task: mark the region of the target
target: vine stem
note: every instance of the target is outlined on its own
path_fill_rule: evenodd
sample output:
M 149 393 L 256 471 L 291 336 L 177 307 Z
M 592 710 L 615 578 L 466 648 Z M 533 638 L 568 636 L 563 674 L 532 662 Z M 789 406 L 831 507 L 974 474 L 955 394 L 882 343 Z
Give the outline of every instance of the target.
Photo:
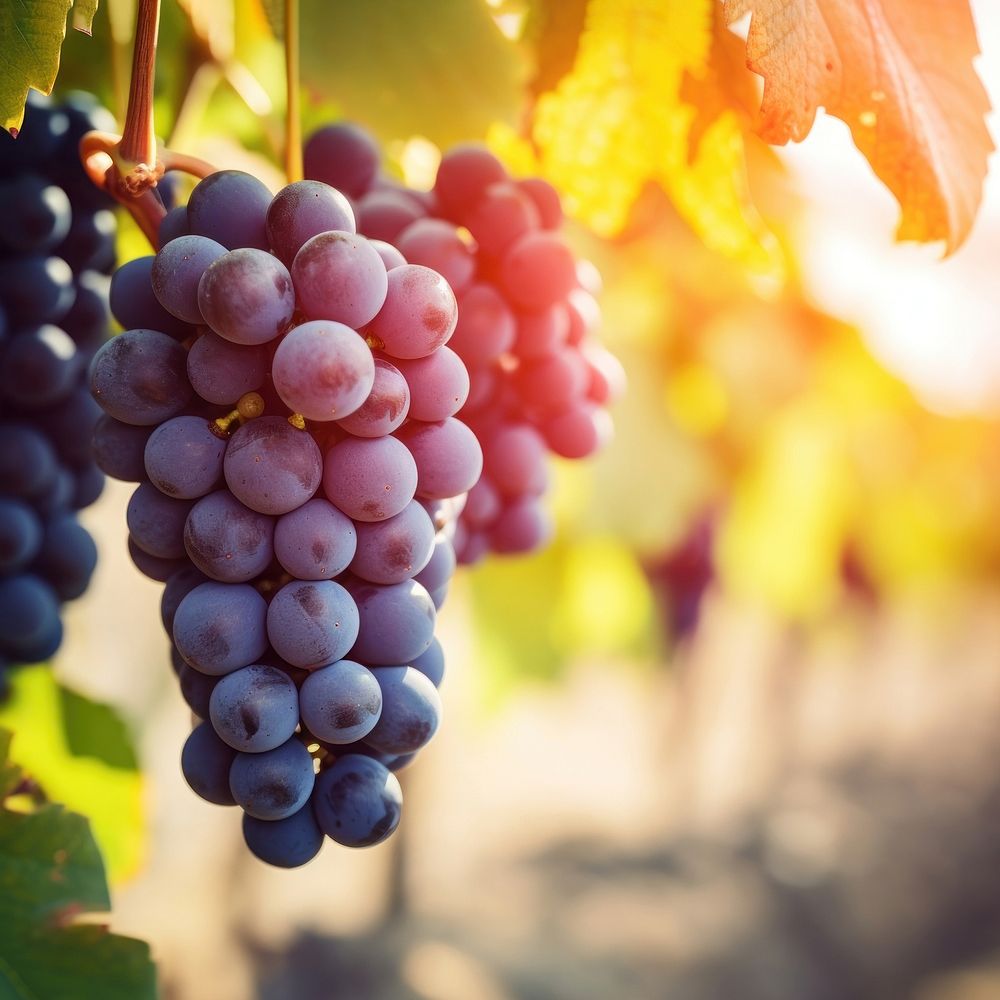
M 139 0 L 129 94 L 124 127 L 118 154 L 125 164 L 140 164 L 155 168 L 156 160 L 156 144 L 153 105 L 156 53 L 160 7 L 160 0 Z
M 301 139 L 299 67 L 300 29 L 298 0 L 285 0 L 284 23 L 285 47 L 286 92 L 285 165 L 288 183 L 292 183 L 303 179 L 302 145 Z

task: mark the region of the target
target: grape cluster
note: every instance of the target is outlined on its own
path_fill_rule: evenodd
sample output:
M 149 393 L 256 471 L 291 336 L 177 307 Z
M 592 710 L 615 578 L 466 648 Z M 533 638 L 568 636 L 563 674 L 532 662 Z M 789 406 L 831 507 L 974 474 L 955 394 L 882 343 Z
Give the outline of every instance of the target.
M 617 359 L 595 341 L 601 314 L 595 296 L 600 279 L 587 261 L 578 261 L 559 233 L 563 215 L 558 193 L 541 178 L 512 179 L 497 158 L 477 146 L 456 147 L 442 158 L 432 192 L 412 191 L 377 173 L 378 151 L 372 139 L 354 125 L 336 124 L 314 133 L 306 144 L 304 158 L 307 176 L 338 186 L 355 198 L 358 227 L 368 237 L 393 242 L 409 262 L 433 268 L 448 280 L 459 299 L 459 321 L 446 355 L 409 363 L 410 367 L 441 368 L 464 361 L 472 383 L 460 414 L 482 443 L 485 467 L 463 510 L 455 542 L 460 563 L 474 563 L 490 552 L 519 554 L 542 546 L 552 532 L 549 517 L 540 500 L 548 485 L 548 452 L 573 460 L 591 455 L 612 434 L 611 421 L 605 407 L 624 387 L 624 373 Z
M 72 95 L 60 106 L 34 94 L 27 104 L 24 125 L 18 137 L 0 133 L 0 675 L 8 664 L 41 661 L 54 654 L 62 639 L 60 604 L 85 592 L 97 560 L 96 544 L 77 520 L 76 512 L 92 503 L 102 491 L 103 477 L 90 456 L 91 431 L 100 413 L 86 388 L 86 365 L 109 331 L 108 277 L 114 265 L 116 224 L 111 200 L 89 182 L 80 163 L 78 144 L 82 135 L 93 128 L 114 128 L 113 119 L 87 94 Z
M 112 279 L 111 308 L 126 331 L 105 344 L 91 366 L 91 391 L 104 411 L 94 439 L 98 461 L 109 475 L 139 483 L 126 509 L 130 550 L 139 570 L 165 584 L 161 606 L 183 695 L 199 720 L 184 748 L 181 767 L 192 789 L 212 803 L 242 806 L 244 839 L 258 857 L 277 866 L 299 866 L 315 856 L 325 836 L 352 848 L 376 844 L 393 832 L 400 818 L 401 788 L 394 773 L 431 739 L 439 723 L 443 655 L 433 629 L 456 562 L 452 539 L 463 497 L 479 478 L 483 458 L 475 434 L 454 416 L 465 400 L 469 381 L 463 364 L 445 345 L 457 326 L 457 302 L 445 278 L 428 267 L 407 263 L 394 246 L 358 235 L 351 203 L 338 189 L 313 179 L 292 183 L 274 196 L 255 178 L 237 170 L 208 175 L 162 222 L 159 252 L 123 265 Z

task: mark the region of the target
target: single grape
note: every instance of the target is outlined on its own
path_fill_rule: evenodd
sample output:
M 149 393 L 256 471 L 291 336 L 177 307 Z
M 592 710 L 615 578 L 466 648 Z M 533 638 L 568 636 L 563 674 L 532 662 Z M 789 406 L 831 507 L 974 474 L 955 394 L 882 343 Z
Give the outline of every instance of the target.
M 501 262 L 501 283 L 504 292 L 517 307 L 529 310 L 541 310 L 565 298 L 576 285 L 575 261 L 572 252 L 559 236 L 548 231 L 528 232 L 509 247 Z
M 215 488 L 222 479 L 226 441 L 213 431 L 211 423 L 198 416 L 177 416 L 158 426 L 149 437 L 145 447 L 144 460 L 146 474 L 159 491 L 171 497 L 182 499 L 193 499 L 204 496 Z
M 383 306 L 387 290 L 387 272 L 380 256 L 364 237 L 348 232 L 323 232 L 307 241 L 297 253 L 290 268 L 299 307 L 309 318 L 335 321 L 357 330 L 372 320 Z
M 533 411 L 553 413 L 565 410 L 583 397 L 589 385 L 589 373 L 585 361 L 577 350 L 563 346 L 537 359 L 523 363 L 514 375 L 514 383 L 526 407 Z
M 313 801 L 317 821 L 324 832 L 336 842 L 349 847 L 372 846 L 386 839 L 397 827 L 401 816 L 402 794 L 398 780 L 384 765 L 369 757 L 353 754 L 341 757 L 317 778 Z
M 21 253 L 37 253 L 54 248 L 69 232 L 72 214 L 69 198 L 61 188 L 37 174 L 27 173 L 0 181 L 0 244 L 6 249 Z
M 274 596 L 267 610 L 267 630 L 271 645 L 282 658 L 294 666 L 311 669 L 341 660 L 358 638 L 359 621 L 357 609 L 351 596 L 343 586 L 332 581 L 305 581 L 295 580 L 282 587 Z
M 398 366 L 380 358 L 375 358 L 372 389 L 359 408 L 349 415 L 338 420 L 338 425 L 352 435 L 360 437 L 380 437 L 390 433 L 402 424 L 408 414 L 410 402 L 410 389 Z
M 316 442 L 307 431 L 298 430 L 281 416 L 253 418 L 242 426 L 230 438 L 224 461 L 224 473 L 229 490 L 245 505 L 261 513 L 280 515 L 299 507 L 313 496 L 323 477 L 323 460 Z
M 444 214 L 449 218 L 460 220 L 472 209 L 490 185 L 507 179 L 507 172 L 498 159 L 482 147 L 473 145 L 461 145 L 453 148 L 444 155 L 439 165 L 434 188 L 434 192 Z
M 393 190 L 374 190 L 365 194 L 356 204 L 357 231 L 363 233 L 372 240 L 377 240 L 394 245 L 400 233 L 416 220 L 422 218 L 426 213 L 419 203 L 407 193 Z
M 162 493 L 150 482 L 142 482 L 132 494 L 126 512 L 126 520 L 130 536 L 136 545 L 148 554 L 160 559 L 179 559 L 185 555 L 183 536 L 185 521 L 192 506 L 190 501 L 171 498 Z
M 380 521 L 399 513 L 413 498 L 417 483 L 417 467 L 408 449 L 393 436 L 372 439 L 348 438 L 338 443 L 327 452 L 323 476 L 323 488 L 330 501 L 345 514 L 357 521 Z
M 150 255 L 128 261 L 117 269 L 111 279 L 109 294 L 110 309 L 115 318 L 125 330 L 138 329 L 151 329 L 159 331 L 179 340 L 184 340 L 192 331 L 191 326 L 167 311 L 160 303 L 153 290 L 152 273 L 155 256 Z
M 582 352 L 586 363 L 589 379 L 587 390 L 587 397 L 596 404 L 603 405 L 613 402 L 620 398 L 625 392 L 627 377 L 621 362 L 611 353 L 598 345 L 585 345 Z
M 274 518 L 247 508 L 226 490 L 218 490 L 200 499 L 191 509 L 186 521 L 183 536 L 184 546 L 192 562 L 208 577 L 222 582 L 239 583 L 251 580 L 265 571 L 273 558 Z
M 243 835 L 248 848 L 259 859 L 270 865 L 283 868 L 295 868 L 304 865 L 318 854 L 323 842 L 324 835 L 316 820 L 311 802 L 307 802 L 299 811 L 283 819 L 272 821 L 259 820 L 245 813 L 243 819 Z
M 454 547 L 448 537 L 442 533 L 435 537 L 431 557 L 422 570 L 414 575 L 414 579 L 428 590 L 432 595 L 448 585 L 454 573 L 456 566 L 456 557 Z
M 315 236 L 329 231 L 356 232 L 355 216 L 349 201 L 340 191 L 326 183 L 314 180 L 302 180 L 288 185 L 276 195 L 267 212 L 267 230 L 270 244 L 274 252 L 289 267 L 302 245 Z
M 553 452 L 565 458 L 576 459 L 591 455 L 611 439 L 613 432 L 611 418 L 606 410 L 587 401 L 583 401 L 549 419 L 543 428 L 546 441 Z
M 36 429 L 26 424 L 6 422 L 0 422 L 0 494 L 27 499 L 38 497 L 51 487 L 56 478 L 58 463 L 54 450 L 47 438 Z
M 226 247 L 212 239 L 197 234 L 178 238 L 165 245 L 157 254 L 152 264 L 150 277 L 154 294 L 159 302 L 170 314 L 187 323 L 199 324 L 205 321 L 199 304 L 199 282 L 210 264 L 226 254 Z
M 474 433 L 458 419 L 450 417 L 443 421 L 431 423 L 409 422 L 397 432 L 397 437 L 402 441 L 413 456 L 418 475 L 416 495 L 422 498 L 441 499 L 458 495 L 471 489 L 479 478 L 483 464 L 482 450 Z
M 238 170 L 223 170 L 212 174 L 200 181 L 192 191 L 187 207 L 189 228 L 192 233 L 217 241 L 227 249 L 247 248 L 268 249 L 266 214 L 272 198 L 271 193 L 261 181 L 249 174 Z
M 410 666 L 379 666 L 372 671 L 382 693 L 382 710 L 377 723 L 364 739 L 367 744 L 385 753 L 406 754 L 416 752 L 429 742 L 440 724 L 441 702 L 437 690 L 429 677 Z
M 0 574 L 5 576 L 18 572 L 28 566 L 40 550 L 43 536 L 42 523 L 32 507 L 18 500 L 3 498 L 0 502 Z
M 103 491 L 105 480 L 101 470 L 94 464 L 89 464 L 75 471 L 74 480 L 74 487 L 71 505 L 74 510 L 80 510 L 94 503 Z
M 35 324 L 58 323 L 71 307 L 75 296 L 72 270 L 66 262 L 59 257 L 26 256 L 7 258 L 0 269 L 0 298 L 13 326 L 17 327 Z
M 209 580 L 202 572 L 192 565 L 186 565 L 169 577 L 162 592 L 160 604 L 161 620 L 168 635 L 172 634 L 173 623 L 177 608 L 184 597 L 196 587 Z
M 37 576 L 25 574 L 0 579 L 0 655 L 16 662 L 34 663 L 48 659 L 59 647 L 62 636 L 58 597 L 51 587 Z
M 436 612 L 428 593 L 421 585 L 413 581 L 384 586 L 353 580 L 348 583 L 348 588 L 356 603 L 360 622 L 358 638 L 349 654 L 352 659 L 370 665 L 391 665 L 409 662 L 427 649 L 433 637 Z
M 231 405 L 236 403 L 245 393 L 259 389 L 265 380 L 268 364 L 266 348 L 262 346 L 246 346 L 230 342 L 206 328 L 189 349 L 187 359 L 187 374 L 194 391 L 203 399 L 211 403 Z
M 508 423 L 502 425 L 484 439 L 484 466 L 491 485 L 503 496 L 541 495 L 548 485 L 547 448 L 542 436 L 530 425 L 523 423 Z
M 397 360 L 395 364 L 403 375 L 409 388 L 410 402 L 408 414 L 411 419 L 423 422 L 444 420 L 458 412 L 464 404 L 468 396 L 470 384 L 469 373 L 462 359 L 448 345 L 437 349 L 426 357 L 408 360 Z
M 269 665 L 252 664 L 227 674 L 216 685 L 210 700 L 210 718 L 215 731 L 223 741 L 235 749 L 247 753 L 260 753 L 277 748 L 291 738 L 298 723 L 298 693 L 294 683 L 283 670 Z
M 249 815 L 261 820 L 274 821 L 286 818 L 297 812 L 307 804 L 315 782 L 315 775 L 312 758 L 304 745 L 294 737 L 281 745 L 268 751 L 236 754 L 230 772 L 230 788 L 234 799 Z
M 534 201 L 516 182 L 506 181 L 492 184 L 485 189 L 480 199 L 463 215 L 464 223 L 474 238 L 481 252 L 491 257 L 500 257 L 511 244 L 524 235 L 540 226 L 539 210 Z
M 545 180 L 535 177 L 530 177 L 516 181 L 518 188 L 530 197 L 535 206 L 538 213 L 541 228 L 549 230 L 556 230 L 561 226 L 563 219 L 563 214 L 561 202 L 558 192 Z
M 61 602 L 79 598 L 86 590 L 97 563 L 97 546 L 88 531 L 78 523 L 74 515 L 65 514 L 49 521 L 45 526 L 43 541 L 33 566 L 33 571 L 43 577 L 53 588 Z
M 380 157 L 378 147 L 368 133 L 352 123 L 340 122 L 318 130 L 311 135 L 305 145 L 303 154 L 304 172 L 307 178 L 324 182 L 354 198 L 360 197 L 370 187 L 378 171 Z
M 387 275 L 388 287 L 381 309 L 364 330 L 370 342 L 394 358 L 415 358 L 424 357 L 447 342 L 454 332 L 457 323 L 458 309 L 454 294 L 443 277 L 431 269 L 415 264 L 407 264 L 390 270 Z
M 547 308 L 539 311 L 518 313 L 516 339 L 513 350 L 523 361 L 542 357 L 549 354 L 567 342 L 570 325 L 569 312 L 564 302 L 557 302 Z
M 127 544 L 128 554 L 135 567 L 146 577 L 157 582 L 164 583 L 175 573 L 188 564 L 186 558 L 180 559 L 164 559 L 155 557 L 145 552 L 135 543 L 133 539 L 129 538 Z
M 441 687 L 445 669 L 445 660 L 443 648 L 438 639 L 434 638 L 425 652 L 411 661 L 411 666 L 429 679 L 435 688 Z
M 158 229 L 158 245 L 162 247 L 174 239 L 191 234 L 186 205 L 176 205 L 170 209 L 160 222 Z
M 100 469 L 107 475 L 120 480 L 138 482 L 145 477 L 145 447 L 152 429 L 147 426 L 137 426 L 121 422 L 104 413 L 94 425 L 93 438 L 93 455 Z
M 406 259 L 398 249 L 392 244 L 383 240 L 369 239 L 369 243 L 381 257 L 387 272 L 393 268 L 407 263 Z
M 463 521 L 473 528 L 480 528 L 488 526 L 495 519 L 501 508 L 501 501 L 500 494 L 489 479 L 487 469 L 477 483 L 468 493 L 466 505 L 463 511 Z M 484 465 L 487 458 L 492 458 L 488 449 L 484 456 Z
M 490 285 L 478 283 L 468 288 L 460 300 L 458 324 L 448 345 L 471 367 L 487 365 L 514 346 L 517 328 L 514 315 L 503 297 Z
M 300 580 L 330 580 L 345 570 L 354 556 L 357 538 L 354 522 L 326 499 L 315 498 L 293 511 L 283 515 L 277 521 L 274 533 L 274 553 L 284 570 Z
M 203 722 L 194 728 L 185 743 L 181 756 L 181 770 L 189 786 L 203 799 L 214 804 L 226 806 L 237 804 L 230 789 L 229 778 L 231 766 L 237 755 L 236 751 L 220 740 L 209 722 Z
M 125 423 L 148 426 L 160 423 L 180 413 L 191 399 L 192 390 L 186 374 L 186 352 L 182 346 L 165 334 L 150 329 L 134 329 L 108 340 L 95 356 L 90 368 L 90 387 L 94 397 L 108 415 Z
M 259 345 L 273 341 L 289 325 L 296 307 L 296 299 L 291 276 L 283 263 L 262 249 L 242 248 L 233 250 L 213 260 L 200 277 L 197 290 L 197 302 L 203 320 L 221 337 L 236 344 Z
M 545 545 L 554 533 L 550 517 L 537 499 L 532 497 L 525 497 L 509 504 L 503 509 L 489 530 L 489 543 L 493 551 L 503 554 L 533 551 Z
M 200 719 L 208 719 L 211 695 L 220 678 L 206 675 L 197 670 L 180 660 L 180 666 L 177 670 L 178 678 L 181 694 L 185 702 L 194 714 Z
M 396 245 L 408 262 L 428 267 L 442 275 L 456 294 L 461 294 L 472 282 L 476 269 L 475 243 L 464 238 L 452 224 L 439 219 L 421 218 L 410 224 L 397 238 Z
M 81 383 L 78 371 L 75 385 L 70 394 L 55 405 L 34 417 L 36 425 L 42 429 L 53 444 L 59 457 L 63 463 L 80 470 L 92 461 L 92 430 L 103 415 L 101 409 L 91 395 L 86 385 Z
M 272 376 L 276 390 L 287 407 L 311 420 L 326 421 L 341 419 L 360 409 L 374 386 L 375 367 L 371 352 L 355 331 L 339 322 L 327 320 L 314 320 L 295 327 L 283 339 L 275 352 L 272 364 Z
M 180 653 L 189 665 L 208 675 L 224 675 L 252 663 L 260 657 L 267 648 L 266 603 L 253 587 L 245 584 L 229 584 L 209 582 L 195 588 L 182 599 L 174 615 L 173 638 Z
M 305 680 L 299 692 L 300 715 L 303 723 L 316 738 L 330 744 L 348 744 L 361 739 L 370 732 L 378 720 L 382 704 L 381 690 L 372 672 L 366 667 L 351 660 L 341 660 L 312 672 Z
M 411 501 L 400 513 L 381 521 L 369 523 L 361 522 L 357 523 L 357 550 L 349 569 L 361 579 L 377 584 L 394 584 L 412 578 L 427 565 L 433 552 L 435 531 L 430 518 L 419 502 Z

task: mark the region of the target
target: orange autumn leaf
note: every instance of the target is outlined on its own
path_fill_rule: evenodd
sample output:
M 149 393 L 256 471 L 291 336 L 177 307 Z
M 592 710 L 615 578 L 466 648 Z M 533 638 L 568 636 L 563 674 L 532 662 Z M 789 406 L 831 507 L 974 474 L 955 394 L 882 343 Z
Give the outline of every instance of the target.
M 751 11 L 746 63 L 765 80 L 760 126 L 760 135 L 776 145 L 805 138 L 820 106 L 849 125 L 856 144 L 901 205 L 898 239 L 945 240 L 950 253 L 967 237 L 978 209 L 992 143 L 984 121 L 990 102 L 971 62 L 980 50 L 967 0 L 723 0 L 729 24 Z

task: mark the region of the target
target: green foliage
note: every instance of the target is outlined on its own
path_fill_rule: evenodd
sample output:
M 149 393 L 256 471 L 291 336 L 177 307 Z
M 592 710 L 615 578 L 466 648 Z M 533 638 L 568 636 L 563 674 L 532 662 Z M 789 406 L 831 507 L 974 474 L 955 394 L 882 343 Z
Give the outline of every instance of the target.
M 109 933 L 106 927 L 96 923 L 74 924 L 76 916 L 106 912 L 111 907 L 102 860 L 86 820 L 57 804 L 47 804 L 26 812 L 13 810 L 8 800 L 22 785 L 22 772 L 8 759 L 12 735 L 0 729 L 0 965 L 0 997 L 22 1000 L 143 1000 L 156 997 L 156 978 L 147 943 Z
M 363 122 L 385 140 L 421 135 L 443 146 L 484 137 L 491 122 L 513 122 L 518 114 L 525 67 L 519 47 L 503 36 L 482 0 L 436 0 L 432 5 L 404 0 L 381 0 L 377 3 L 329 3 L 324 0 L 303 0 L 301 16 L 302 24 L 302 72 L 304 84 L 336 102 L 345 115 Z
M 51 92 L 59 68 L 61 47 L 66 33 L 67 14 L 74 5 L 72 0 L 0 0 L 0 50 L 3 54 L 0 64 L 0 123 L 7 130 L 19 130 L 22 126 L 28 89 L 33 88 L 47 94 Z M 89 33 L 98 0 L 80 0 L 74 13 L 74 27 Z
M 141 860 L 143 829 L 140 776 L 131 739 L 122 721 L 110 707 L 92 702 L 57 683 L 49 666 L 19 668 L 14 675 L 11 696 L 0 709 L 0 725 L 19 734 L 13 750 L 13 759 L 39 782 L 51 797 L 88 816 L 113 878 L 117 880 L 134 871 Z

